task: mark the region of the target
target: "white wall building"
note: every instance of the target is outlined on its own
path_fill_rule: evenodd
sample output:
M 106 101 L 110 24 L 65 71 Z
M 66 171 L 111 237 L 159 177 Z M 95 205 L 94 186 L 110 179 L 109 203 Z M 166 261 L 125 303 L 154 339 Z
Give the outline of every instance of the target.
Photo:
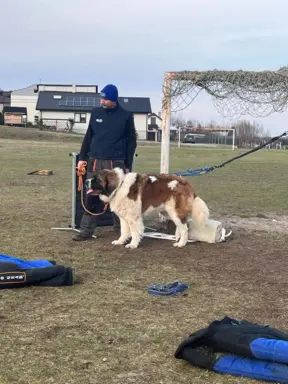
M 27 109 L 27 121 L 34 123 L 34 117 L 39 115 L 39 114 L 36 110 L 36 106 L 38 98 L 38 94 L 34 92 L 34 91 L 37 86 L 36 85 L 32 85 L 28 87 L 23 89 L 16 90 L 11 93 L 11 106 L 14 107 L 22 107 Z
M 57 127 L 58 130 L 63 130 L 70 125 L 69 119 L 74 121 L 73 131 L 80 133 L 85 133 L 88 126 L 92 108 L 100 106 L 100 97 L 97 85 L 68 85 L 46 84 L 40 84 L 36 85 L 32 85 L 26 88 L 11 92 L 11 106 L 26 107 L 27 111 L 27 121 L 34 124 L 42 119 L 43 124 Z M 134 114 L 135 127 L 140 140 L 147 140 L 148 116 L 151 112 L 150 98 L 132 97 L 119 97 L 119 104 Z

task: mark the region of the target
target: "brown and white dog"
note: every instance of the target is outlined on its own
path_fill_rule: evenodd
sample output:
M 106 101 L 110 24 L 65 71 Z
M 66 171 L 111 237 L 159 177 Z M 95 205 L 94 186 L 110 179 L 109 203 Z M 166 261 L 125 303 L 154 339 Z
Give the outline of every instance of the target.
M 195 191 L 191 184 L 185 179 L 178 176 L 162 174 L 148 174 L 130 173 L 126 174 L 119 168 L 115 168 L 111 170 L 102 170 L 98 172 L 94 178 L 86 180 L 87 195 L 98 195 L 102 201 L 109 204 L 110 210 L 116 214 L 120 220 L 121 232 L 119 239 L 112 242 L 112 244 L 125 244 L 130 237 L 131 241 L 125 248 L 137 248 L 144 234 L 144 230 L 143 217 L 155 210 L 162 213 L 167 214 L 176 225 L 176 241 L 173 245 L 176 247 L 182 247 L 186 245 L 188 240 L 188 227 L 187 223 L 188 219 L 192 217 L 199 225 L 204 225 L 209 217 L 209 209 L 203 200 L 197 196 Z

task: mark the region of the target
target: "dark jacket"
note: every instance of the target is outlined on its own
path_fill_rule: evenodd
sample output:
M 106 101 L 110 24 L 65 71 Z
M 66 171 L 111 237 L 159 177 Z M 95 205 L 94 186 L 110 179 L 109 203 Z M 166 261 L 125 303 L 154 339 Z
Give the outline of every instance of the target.
M 265 342 L 267 340 L 278 340 L 288 342 L 288 334 L 271 327 L 251 322 L 244 320 L 240 321 L 227 316 L 220 320 L 215 320 L 206 328 L 201 329 L 192 334 L 179 345 L 174 355 L 176 359 L 183 359 L 194 365 L 209 369 L 214 369 L 216 361 L 219 357 L 219 353 L 230 354 L 237 356 L 249 358 L 263 358 L 262 354 L 268 356 L 271 352 L 269 348 L 274 348 L 273 343 Z
M 115 108 L 111 109 L 101 107 L 92 109 L 89 125 L 81 148 L 79 156 L 79 160 L 86 160 L 88 156 L 96 159 L 115 160 L 124 160 L 126 168 L 131 169 L 134 155 L 137 144 L 136 133 L 133 115 L 132 113 L 124 109 L 118 104 Z

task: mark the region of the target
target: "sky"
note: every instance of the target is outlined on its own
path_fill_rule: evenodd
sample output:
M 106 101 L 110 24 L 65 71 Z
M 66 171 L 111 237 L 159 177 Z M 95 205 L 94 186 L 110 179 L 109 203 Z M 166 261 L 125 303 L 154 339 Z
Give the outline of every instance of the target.
M 243 0 L 239 1 L 223 0 L 177 0 L 170 3 L 166 0 L 109 0 L 105 1 L 93 0 L 0 0 L 1 19 L 0 30 L 1 39 L 0 88 L 6 90 L 22 88 L 34 83 L 97 84 L 101 88 L 109 82 L 118 85 L 120 96 L 132 97 L 137 96 L 150 97 L 153 111 L 157 113 L 161 110 L 162 84 L 165 71 L 197 70 L 202 71 L 211 69 L 228 70 L 276 70 L 288 64 L 288 0 Z M 182 116 L 204 122 L 213 120 L 221 124 L 229 123 L 214 107 L 210 97 L 203 92 L 189 108 L 181 112 Z M 243 117 L 261 123 L 273 134 L 278 134 L 288 129 L 288 112 L 281 114 L 277 113 L 265 118 L 257 119 L 247 116 Z

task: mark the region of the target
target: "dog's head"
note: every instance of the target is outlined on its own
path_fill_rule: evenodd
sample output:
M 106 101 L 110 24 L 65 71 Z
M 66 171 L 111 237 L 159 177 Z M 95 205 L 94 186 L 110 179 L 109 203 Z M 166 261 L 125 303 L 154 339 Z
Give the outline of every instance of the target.
M 85 182 L 86 186 L 86 195 L 99 195 L 106 196 L 108 199 L 114 191 L 119 187 L 122 182 L 124 177 L 124 173 L 122 169 L 118 168 L 115 168 L 111 170 L 102 170 L 98 171 L 94 177 L 86 180 Z

